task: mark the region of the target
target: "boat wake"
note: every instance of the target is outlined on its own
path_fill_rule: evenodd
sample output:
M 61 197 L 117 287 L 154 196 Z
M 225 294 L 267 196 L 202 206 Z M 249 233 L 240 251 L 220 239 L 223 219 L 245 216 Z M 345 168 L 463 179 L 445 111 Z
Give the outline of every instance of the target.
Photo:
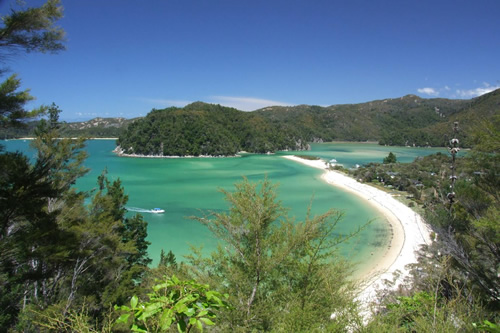
M 124 208 L 128 211 L 142 213 L 152 213 L 151 209 L 146 209 L 135 207 L 126 207 Z

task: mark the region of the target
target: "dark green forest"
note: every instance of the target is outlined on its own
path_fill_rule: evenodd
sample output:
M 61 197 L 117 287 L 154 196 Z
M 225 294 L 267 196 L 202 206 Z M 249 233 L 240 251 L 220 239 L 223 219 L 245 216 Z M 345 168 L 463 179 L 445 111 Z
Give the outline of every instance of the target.
M 465 123 L 435 122 L 451 153 L 420 158 L 409 164 L 398 164 L 396 155 L 390 154 L 382 164 L 370 164 L 351 171 L 353 177 L 391 191 L 396 191 L 410 198 L 409 205 L 421 210 L 433 230 L 434 243 L 421 249 L 419 262 L 413 265 L 410 279 L 394 291 L 382 290 L 370 316 L 363 316 L 357 296 L 360 285 L 350 277 L 354 267 L 337 253 L 337 246 L 358 234 L 340 235 L 335 230 L 342 221 L 342 213 L 332 210 L 313 216 L 309 211 L 304 221 L 297 221 L 281 203 L 277 195 L 277 185 L 267 178 L 253 184 L 245 178 L 231 191 L 222 191 L 228 206 L 226 211 L 209 212 L 193 219 L 206 226 L 221 243 L 215 252 L 206 257 L 198 247 L 183 261 L 178 261 L 165 243 L 158 267 L 152 267 L 147 254 L 147 224 L 139 214 L 127 219 L 124 209 L 128 199 L 120 180 L 109 181 L 103 169 L 93 190 L 83 193 L 72 185 L 88 171 L 83 165 L 86 157 L 85 138 L 61 139 L 63 125 L 58 120 L 60 110 L 55 104 L 28 111 L 25 106 L 32 98 L 27 91 L 21 91 L 19 78 L 13 74 L 0 83 L 0 123 L 3 128 L 21 128 L 28 119 L 41 117 L 34 131 L 35 156 L 30 158 L 20 153 L 5 152 L 0 146 L 0 332 L 284 332 L 499 332 L 500 266 L 499 181 L 500 119 L 498 113 L 498 91 L 468 102 L 463 111 L 445 116 Z M 298 144 L 290 133 L 301 137 L 312 128 L 304 121 L 299 130 L 277 120 L 290 136 L 284 136 L 255 113 L 246 113 L 218 106 L 196 103 L 183 109 L 155 110 L 142 120 L 129 125 L 137 140 L 153 126 L 173 140 L 168 146 L 157 138 L 150 153 L 181 152 L 180 147 L 203 147 L 198 153 L 220 154 L 233 153 L 245 145 L 265 152 L 272 147 L 267 143 Z M 64 50 L 64 34 L 54 25 L 61 16 L 62 7 L 58 0 L 49 0 L 40 7 L 21 9 L 5 16 L 0 31 L 0 52 L 58 52 Z M 472 107 L 491 115 L 474 122 L 465 116 Z M 184 131 L 198 131 L 203 139 L 174 137 Z M 207 131 L 189 120 L 202 118 Z M 223 138 L 232 140 L 219 147 L 212 143 Z M 460 151 L 464 137 L 471 150 Z M 261 130 L 264 136 L 257 140 L 251 136 Z M 219 121 L 227 126 L 225 132 L 217 127 Z M 142 142 L 136 149 L 148 146 L 148 142 Z M 278 119 L 282 111 L 274 110 Z M 237 136 L 230 129 L 239 131 Z
M 294 129 L 284 124 L 271 124 L 254 113 L 248 113 L 218 105 L 196 102 L 181 109 L 173 107 L 161 110 L 153 110 L 147 116 L 132 123 L 128 128 L 119 138 L 117 143 L 125 154 L 180 156 L 190 155 L 231 156 L 242 150 L 255 153 L 265 153 L 280 150 L 302 150 L 307 148 L 307 142 L 301 139 Z

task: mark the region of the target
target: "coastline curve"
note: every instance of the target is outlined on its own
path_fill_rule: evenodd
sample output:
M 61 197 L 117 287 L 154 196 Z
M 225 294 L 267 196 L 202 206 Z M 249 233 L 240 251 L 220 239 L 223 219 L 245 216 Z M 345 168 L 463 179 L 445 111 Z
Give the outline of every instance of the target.
M 407 265 L 417 262 L 417 252 L 423 244 L 429 245 L 432 241 L 430 237 L 431 230 L 421 216 L 386 192 L 369 185 L 361 183 L 350 177 L 340 172 L 328 169 L 327 164 L 322 160 L 306 160 L 299 157 L 287 155 L 283 157 L 308 166 L 324 170 L 321 179 L 329 184 L 359 197 L 367 201 L 385 217 L 392 227 L 393 235 L 389 246 L 381 259 L 371 267 L 361 280 L 361 287 L 356 300 L 360 302 L 363 317 L 367 320 L 370 316 L 370 309 L 372 305 L 377 303 L 377 291 L 387 288 L 383 281 L 393 279 L 395 273 L 399 273 L 391 288 L 396 289 L 410 273 Z

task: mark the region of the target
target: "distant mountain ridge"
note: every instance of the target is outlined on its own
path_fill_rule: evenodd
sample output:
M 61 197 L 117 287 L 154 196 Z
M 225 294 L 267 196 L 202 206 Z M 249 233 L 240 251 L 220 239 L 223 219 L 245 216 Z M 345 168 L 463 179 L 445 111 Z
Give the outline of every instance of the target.
M 84 136 L 92 138 L 107 138 L 111 137 L 116 138 L 124 131 L 125 131 L 129 124 L 139 118 L 129 119 L 120 117 L 116 118 L 107 118 L 97 117 L 87 121 L 69 122 L 60 122 L 60 132 L 63 137 L 69 137 Z M 34 121 L 27 123 L 25 127 L 17 128 L 0 129 L 0 139 L 8 138 L 7 139 L 23 137 L 32 137 L 34 134 L 34 128 L 38 125 L 39 121 Z
M 64 123 L 61 130 L 61 133 L 66 136 L 75 136 L 81 133 L 85 133 L 86 136 L 93 137 L 117 137 L 127 128 L 130 123 L 134 122 L 138 118 L 128 119 L 120 117 L 116 118 L 104 118 L 98 117 L 87 121 Z
M 334 105 L 326 107 L 312 105 L 284 106 L 272 106 L 250 112 L 246 112 L 218 105 L 196 102 L 181 108 L 173 107 L 160 110 L 153 109 L 146 117 L 132 119 L 116 118 L 96 118 L 83 122 L 63 123 L 61 132 L 68 137 L 80 135 L 91 137 L 119 137 L 118 143 L 124 153 L 148 155 L 174 155 L 178 156 L 195 155 L 232 155 L 242 150 L 258 153 L 273 152 L 277 150 L 296 150 L 307 149 L 310 142 L 345 141 L 376 141 L 384 145 L 445 146 L 452 132 L 453 122 L 458 121 L 460 125 L 460 137 L 462 146 L 470 146 L 469 131 L 482 120 L 490 120 L 500 115 L 500 89 L 481 96 L 467 100 L 458 100 L 438 98 L 427 99 L 412 95 L 357 104 Z M 35 123 L 30 123 L 28 129 L 0 129 L 0 138 L 29 136 Z
M 271 107 L 255 111 L 263 116 L 274 121 L 282 121 L 295 124 L 299 131 L 307 137 L 308 141 L 320 140 L 325 141 L 343 140 L 350 141 L 377 141 L 381 144 L 394 145 L 441 146 L 445 144 L 442 138 L 431 130 L 432 126 L 441 123 L 448 123 L 454 115 L 463 111 L 472 103 L 468 100 L 424 99 L 414 95 L 408 95 L 400 98 L 380 100 L 357 104 L 334 105 L 325 107 L 302 105 L 291 107 Z

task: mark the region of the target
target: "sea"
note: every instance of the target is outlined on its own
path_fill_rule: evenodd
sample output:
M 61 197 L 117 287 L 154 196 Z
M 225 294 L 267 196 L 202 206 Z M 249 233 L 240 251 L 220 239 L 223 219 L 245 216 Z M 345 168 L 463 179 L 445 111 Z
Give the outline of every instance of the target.
M 326 183 L 321 178 L 322 171 L 281 157 L 285 155 L 307 155 L 320 157 L 326 161 L 334 160 L 348 169 L 372 162 L 380 162 L 392 151 L 400 163 L 408 163 L 420 156 L 447 151 L 443 148 L 388 147 L 370 143 L 312 143 L 310 151 L 287 151 L 263 155 L 245 153 L 238 157 L 212 158 L 144 158 L 120 157 L 112 152 L 115 147 L 115 140 L 88 140 L 86 149 L 90 155 L 84 164 L 91 170 L 74 185 L 80 190 L 90 191 L 97 187 L 97 178 L 106 168 L 110 180 L 120 179 L 128 197 L 128 215 L 141 214 L 148 223 L 149 256 L 153 259 L 152 267 L 158 264 L 161 250 L 173 252 L 178 261 L 183 261 L 196 247 L 206 256 L 215 250 L 218 243 L 207 228 L 192 218 L 209 216 L 211 212 L 221 212 L 229 210 L 221 190 L 231 191 L 235 189 L 234 184 L 242 181 L 244 176 L 254 183 L 266 179 L 277 185 L 278 198 L 288 210 L 288 216 L 295 221 L 304 221 L 310 206 L 312 216 L 319 215 L 331 209 L 342 212 L 343 217 L 336 230 L 337 234 L 347 234 L 370 222 L 357 236 L 339 247 L 339 254 L 357 265 L 360 270 L 368 266 L 382 256 L 390 241 L 391 231 L 387 220 L 374 208 L 358 197 Z M 30 140 L 0 141 L 7 151 L 21 151 L 31 157 L 35 154 L 29 145 Z M 149 212 L 153 208 L 165 209 L 164 214 L 154 214 Z

